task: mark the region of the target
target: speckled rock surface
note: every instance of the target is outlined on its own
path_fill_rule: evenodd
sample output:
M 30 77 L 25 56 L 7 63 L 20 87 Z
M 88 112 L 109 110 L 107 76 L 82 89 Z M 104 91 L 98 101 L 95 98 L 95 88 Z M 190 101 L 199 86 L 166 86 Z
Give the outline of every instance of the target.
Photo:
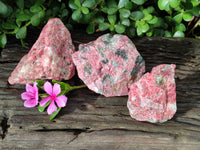
M 129 86 L 132 82 L 138 80 L 142 76 L 145 71 L 145 64 L 143 59 L 136 49 L 135 45 L 132 42 L 128 37 L 123 35 L 117 34 L 113 36 L 109 34 L 106 34 L 101 36 L 94 41 L 90 42 L 86 44 L 79 44 L 79 51 L 75 52 L 72 56 L 74 62 L 76 66 L 79 76 L 88 87 L 90 89 L 107 97 L 114 96 L 118 96 L 127 95 Z
M 51 79 L 60 80 L 64 79 L 67 80 L 71 78 L 74 74 L 75 72 L 75 67 L 72 60 L 71 55 L 75 50 L 74 46 L 72 42 L 71 36 L 68 30 L 64 25 L 61 20 L 57 18 L 52 18 L 54 19 L 50 19 L 41 32 L 39 37 L 27 55 L 26 55 L 22 58 L 17 66 L 12 73 L 8 80 L 10 84 L 21 84 L 32 83 L 33 80 L 38 79 Z
M 146 121 L 154 123 L 157 122 L 164 122 L 172 118 L 176 112 L 177 109 L 176 104 L 176 88 L 174 76 L 175 74 L 175 67 L 177 67 L 173 64 L 169 65 L 167 64 L 163 64 L 157 66 L 152 69 L 151 73 L 147 73 L 141 78 L 130 86 L 129 97 L 127 104 L 131 117 L 137 120 L 142 121 Z

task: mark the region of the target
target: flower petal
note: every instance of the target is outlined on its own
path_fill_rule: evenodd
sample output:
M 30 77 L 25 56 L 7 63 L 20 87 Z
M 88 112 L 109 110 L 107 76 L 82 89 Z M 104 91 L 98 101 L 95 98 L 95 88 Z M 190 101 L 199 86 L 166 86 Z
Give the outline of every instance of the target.
M 28 92 L 32 92 L 33 91 L 33 87 L 31 85 L 27 84 L 26 85 L 26 91 Z
M 51 83 L 47 81 L 44 85 L 44 88 L 45 92 L 49 94 L 50 95 L 54 94 L 52 92 L 52 87 Z
M 56 99 L 55 100 L 59 108 L 60 107 L 65 107 L 67 102 L 67 97 L 63 95 L 56 97 Z
M 28 99 L 30 100 L 26 100 L 24 103 L 24 107 L 31 108 L 31 107 L 35 107 L 38 103 L 38 101 L 34 99 Z
M 53 87 L 53 93 L 55 97 L 57 95 L 60 94 L 61 90 L 60 85 L 61 84 L 55 83 Z
M 54 101 L 52 101 L 49 106 L 47 110 L 48 115 L 49 115 L 56 111 L 57 109 L 56 105 L 55 105 Z
M 39 93 L 38 92 L 37 82 L 34 82 L 33 87 L 35 93 Z
M 21 98 L 24 100 L 26 100 L 34 98 L 35 96 L 33 93 L 29 92 L 25 92 L 21 94 Z
M 51 97 L 46 97 L 42 99 L 39 104 L 40 104 L 41 107 L 45 106 L 46 103 L 51 100 Z

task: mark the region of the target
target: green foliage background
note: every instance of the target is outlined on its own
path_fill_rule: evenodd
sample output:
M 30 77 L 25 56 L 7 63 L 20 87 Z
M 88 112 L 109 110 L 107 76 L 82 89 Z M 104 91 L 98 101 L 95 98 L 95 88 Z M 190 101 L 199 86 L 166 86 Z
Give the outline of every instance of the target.
M 63 0 L 15 0 L 17 1 L 10 0 L 0 0 L 0 47 L 4 48 L 7 42 L 7 35 L 10 34 L 15 35 L 17 39 L 21 40 L 22 45 L 24 45 L 24 40 L 27 34 L 27 28 L 31 26 L 41 29 L 43 26 L 50 18 L 59 17 L 69 29 L 78 26 L 84 28 L 88 34 L 92 34 L 96 32 L 108 30 L 113 33 L 127 34 L 129 37 L 144 36 L 154 36 L 177 37 L 183 37 L 188 36 L 198 38 L 200 38 L 200 0 L 71 0 L 67 1 Z

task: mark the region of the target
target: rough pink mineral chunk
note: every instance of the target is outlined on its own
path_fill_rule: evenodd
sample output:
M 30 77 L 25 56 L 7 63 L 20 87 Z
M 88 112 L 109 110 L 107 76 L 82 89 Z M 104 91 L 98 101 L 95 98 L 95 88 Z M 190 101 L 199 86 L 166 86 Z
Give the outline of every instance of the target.
M 145 71 L 145 64 L 143 59 L 136 49 L 135 45 L 132 42 L 127 36 L 117 34 L 113 36 L 109 34 L 101 35 L 97 40 L 84 44 L 79 44 L 79 51 L 75 52 L 72 57 L 77 69 L 79 77 L 81 78 L 88 87 L 90 89 L 107 97 L 114 96 L 128 95 L 128 86 L 134 81 L 138 79 L 142 76 Z
M 60 80 L 65 79 L 65 80 L 69 79 L 74 75 L 75 71 L 75 66 L 73 63 L 71 56 L 72 54 L 75 50 L 74 46 L 72 42 L 71 36 L 68 30 L 64 25 L 60 19 L 56 18 L 52 19 L 50 19 L 46 25 L 44 27 L 38 39 L 33 46 L 28 54 L 23 57 L 15 69 L 12 73 L 8 80 L 10 84 L 14 84 L 18 83 L 19 84 L 32 83 L 33 80 L 38 79 L 51 79 Z
M 173 64 L 169 65 L 167 64 L 164 64 L 157 66 L 152 69 L 151 73 L 147 73 L 141 78 L 130 86 L 129 97 L 127 104 L 131 117 L 137 120 L 142 121 L 146 121 L 154 123 L 157 122 L 164 122 L 172 118 L 176 112 L 177 109 L 176 104 L 176 88 L 174 76 L 175 74 L 175 67 L 177 67 Z

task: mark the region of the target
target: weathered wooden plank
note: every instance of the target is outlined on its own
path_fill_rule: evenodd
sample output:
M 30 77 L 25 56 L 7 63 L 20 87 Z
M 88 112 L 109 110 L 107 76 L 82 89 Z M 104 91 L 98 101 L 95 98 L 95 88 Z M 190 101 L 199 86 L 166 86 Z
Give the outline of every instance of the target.
M 154 124 L 136 121 L 130 117 L 126 106 L 127 96 L 106 98 L 87 89 L 87 88 L 71 92 L 67 95 L 69 99 L 67 106 L 63 109 L 58 117 L 54 120 L 50 122 L 46 113 L 39 113 L 36 108 L 24 108 L 20 95 L 24 90 L 24 86 L 20 85 L 12 86 L 8 84 L 7 79 L 12 71 L 15 67 L 22 56 L 27 53 L 33 43 L 29 43 L 29 46 L 25 48 L 15 45 L 15 50 L 12 50 L 12 44 L 1 52 L 0 61 L 0 122 L 1 126 L 0 131 L 0 135 L 2 138 L 0 145 L 3 149 L 25 149 L 30 148 L 53 149 L 57 148 L 68 149 L 192 149 L 196 150 L 200 148 L 200 79 L 200 40 L 184 38 L 161 38 L 156 37 L 152 38 L 147 38 L 133 39 L 138 50 L 142 55 L 146 62 L 147 71 L 151 71 L 151 68 L 161 63 L 173 63 L 177 64 L 176 73 L 177 99 L 178 111 L 172 120 L 162 124 Z M 77 48 L 78 44 L 85 43 L 95 39 L 98 35 L 93 36 L 77 33 L 72 34 L 73 41 Z M 76 75 L 74 78 L 70 80 L 70 84 L 79 85 L 81 82 Z

